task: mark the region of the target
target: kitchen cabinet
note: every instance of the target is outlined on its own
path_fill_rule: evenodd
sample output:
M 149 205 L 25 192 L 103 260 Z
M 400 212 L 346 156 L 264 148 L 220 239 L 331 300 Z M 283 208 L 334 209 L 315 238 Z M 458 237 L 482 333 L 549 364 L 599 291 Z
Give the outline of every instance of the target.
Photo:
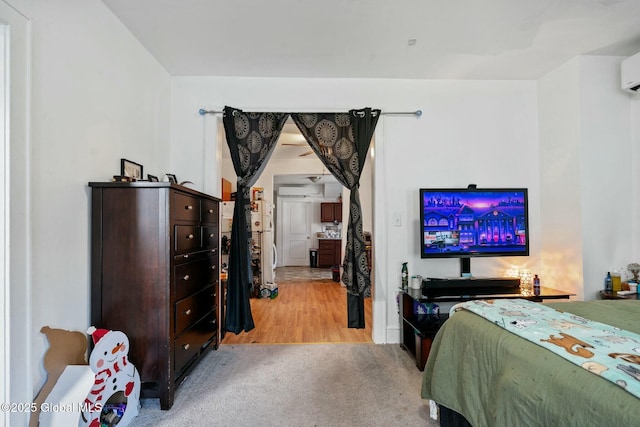
M 223 178 L 221 180 L 222 197 L 222 201 L 231 201 L 232 186 L 230 181 L 227 180 Z
M 318 254 L 318 268 L 325 268 L 330 267 L 334 265 L 342 265 L 341 252 L 341 246 L 342 242 L 341 239 L 319 239 Z
M 336 221 L 338 222 L 342 222 L 342 202 L 325 202 L 321 204 L 321 222 L 332 222 Z

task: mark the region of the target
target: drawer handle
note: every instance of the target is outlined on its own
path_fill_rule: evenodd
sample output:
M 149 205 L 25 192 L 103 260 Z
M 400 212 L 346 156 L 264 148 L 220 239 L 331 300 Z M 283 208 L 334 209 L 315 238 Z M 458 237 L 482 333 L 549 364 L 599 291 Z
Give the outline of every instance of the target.
M 213 271 L 214 270 L 216 269 L 216 265 L 215 264 L 210 267 Z
M 213 209 L 209 209 L 208 212 L 208 213 L 213 214 L 214 212 L 214 210 Z
M 213 233 L 208 236 L 211 238 L 215 237 L 215 233 L 214 235 Z
M 184 280 L 187 281 L 190 279 L 190 275 L 188 274 L 187 274 L 181 278 Z
M 188 350 L 190 348 L 190 344 L 186 343 L 188 344 L 184 344 L 182 347 L 183 350 Z
M 184 256 L 183 254 L 183 258 L 188 259 L 189 258 L 189 254 L 185 254 Z
M 188 310 L 183 311 L 183 314 L 187 316 L 189 316 L 192 312 L 192 310 L 190 309 L 186 309 Z
M 217 252 L 217 248 L 213 248 L 215 249 L 211 249 L 212 254 L 213 253 L 216 253 Z
M 185 210 L 192 210 L 193 208 L 193 206 L 191 205 L 186 205 L 185 208 Z
M 194 235 L 192 234 L 190 234 L 186 236 L 187 239 L 192 240 L 194 237 Z

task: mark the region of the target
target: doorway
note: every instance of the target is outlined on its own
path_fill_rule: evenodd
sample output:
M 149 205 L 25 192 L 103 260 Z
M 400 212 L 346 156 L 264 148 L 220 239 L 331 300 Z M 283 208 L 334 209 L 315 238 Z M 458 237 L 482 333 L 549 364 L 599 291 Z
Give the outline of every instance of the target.
M 245 335 L 226 334 L 222 343 L 264 342 L 283 342 L 287 337 L 278 337 L 266 331 L 256 331 L 278 319 L 279 324 L 297 324 L 313 312 L 314 323 L 307 323 L 306 328 L 313 328 L 315 332 L 312 337 L 296 331 L 298 327 L 291 328 L 291 342 L 372 342 L 371 298 L 365 298 L 365 329 L 356 330 L 347 328 L 346 290 L 341 282 L 333 282 L 331 268 L 311 268 L 310 250 L 318 248 L 318 233 L 324 232 L 320 217 L 320 203 L 324 201 L 337 201 L 339 196 L 348 200 L 349 195 L 324 167 L 319 159 L 313 153 L 294 123 L 289 119 L 282 130 L 277 146 L 254 187 L 262 187 L 265 199 L 275 204 L 273 233 L 278 254 L 275 282 L 278 286 L 278 296 L 273 299 L 251 298 L 251 306 L 256 328 Z M 368 158 L 362 174 L 360 190 L 364 231 L 370 234 L 373 227 L 373 198 L 372 194 L 373 172 L 373 158 Z M 222 146 L 222 176 L 235 187 L 236 176 L 228 151 L 224 134 L 219 139 Z M 343 218 L 348 218 L 348 204 L 343 205 Z M 372 157 L 375 140 L 371 144 L 369 157 Z M 281 191 L 282 187 L 287 187 L 290 191 Z M 344 238 L 342 244 L 342 255 L 344 252 Z M 346 235 L 346 222 L 343 229 Z M 372 288 L 375 286 L 372 275 Z M 295 300 L 289 299 L 294 294 Z M 324 191 L 331 188 L 331 192 Z

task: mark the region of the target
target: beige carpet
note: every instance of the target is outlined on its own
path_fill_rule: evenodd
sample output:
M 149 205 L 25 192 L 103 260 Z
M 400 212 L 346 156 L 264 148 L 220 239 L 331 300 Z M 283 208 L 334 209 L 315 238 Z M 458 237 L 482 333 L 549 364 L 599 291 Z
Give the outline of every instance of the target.
M 421 373 L 415 366 L 415 361 L 397 345 L 349 344 L 249 345 L 221 345 L 219 349 L 208 354 L 178 389 L 173 407 L 168 411 L 161 411 L 157 399 L 143 399 L 140 413 L 133 421 L 132 426 L 345 426 L 437 426 L 436 422 L 430 419 L 428 403 L 420 398 Z

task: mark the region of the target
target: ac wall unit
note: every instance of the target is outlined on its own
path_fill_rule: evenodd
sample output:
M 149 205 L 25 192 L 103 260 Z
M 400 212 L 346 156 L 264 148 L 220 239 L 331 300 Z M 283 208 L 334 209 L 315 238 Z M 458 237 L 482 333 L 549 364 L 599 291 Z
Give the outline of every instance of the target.
M 278 195 L 285 197 L 321 197 L 320 191 L 316 188 L 312 188 L 308 186 L 283 186 L 278 188 Z
M 627 92 L 636 93 L 640 90 L 640 53 L 638 53 L 625 59 L 621 63 L 621 88 Z

